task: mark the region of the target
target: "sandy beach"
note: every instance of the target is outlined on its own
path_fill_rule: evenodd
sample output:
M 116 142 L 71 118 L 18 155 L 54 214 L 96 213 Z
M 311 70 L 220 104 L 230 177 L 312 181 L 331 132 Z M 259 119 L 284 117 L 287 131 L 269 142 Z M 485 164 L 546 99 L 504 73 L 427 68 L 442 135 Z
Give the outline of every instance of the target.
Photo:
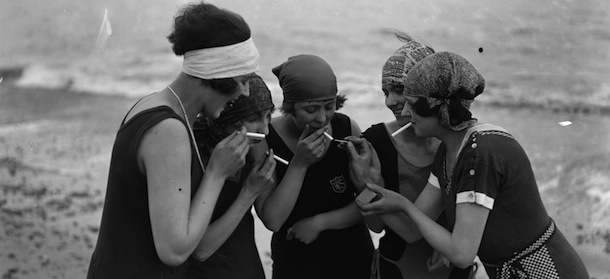
M 94 95 L 58 89 L 27 89 L 15 87 L 13 82 L 19 71 L 12 76 L 7 71 L 0 85 L 0 220 L 0 273 L 3 278 L 84 278 L 97 235 L 104 198 L 110 153 L 115 134 L 122 117 L 134 100 L 126 97 Z M 602 127 L 610 127 L 610 117 L 597 115 L 593 116 L 509 108 L 475 107 L 475 111 L 485 116 L 488 122 L 499 124 L 511 131 L 525 146 L 536 169 L 547 208 L 584 260 L 593 278 L 610 278 L 610 209 L 607 194 L 595 196 L 593 188 L 577 188 L 572 185 L 606 180 L 609 161 L 608 131 L 592 133 Z M 390 116 L 382 107 L 350 107 L 349 102 L 342 111 L 357 118 L 363 129 Z M 263 262 L 270 276 L 269 233 L 264 227 L 257 226 L 257 240 Z M 595 152 L 583 150 L 583 146 L 592 144 L 602 145 Z M 570 127 L 561 127 L 557 122 L 570 119 L 574 124 Z M 534 139 L 528 135 L 537 133 L 543 135 Z M 579 135 L 595 135 L 588 138 Z

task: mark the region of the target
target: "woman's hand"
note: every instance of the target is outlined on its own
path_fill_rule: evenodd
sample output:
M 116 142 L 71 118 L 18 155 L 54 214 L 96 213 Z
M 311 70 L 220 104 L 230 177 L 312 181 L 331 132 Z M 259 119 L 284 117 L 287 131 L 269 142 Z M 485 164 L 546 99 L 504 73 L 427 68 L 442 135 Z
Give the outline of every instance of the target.
M 228 177 L 234 174 L 245 165 L 245 158 L 249 150 L 248 138 L 246 136 L 246 130 L 243 126 L 241 129 L 228 136 L 217 144 L 211 154 L 208 166 L 208 171 L 213 173 L 218 172 L 223 177 Z
M 271 148 L 266 155 L 265 153 L 255 164 L 246 179 L 244 186 L 242 190 L 247 192 L 248 195 L 253 198 L 257 198 L 260 194 L 264 192 L 274 185 L 274 178 L 273 174 L 276 166 L 275 160 L 273 156 L 273 151 Z
M 440 272 L 449 268 L 450 266 L 450 262 L 447 257 L 443 256 L 441 253 L 436 250 L 434 250 L 432 256 L 427 260 L 426 265 L 429 272 L 433 273 Z
M 359 202 L 357 199 L 356 203 L 361 212 L 363 216 L 376 215 L 401 211 L 407 203 L 412 203 L 406 198 L 398 193 L 384 188 L 378 185 L 370 183 L 367 183 L 365 186 L 377 194 L 377 196 L 372 202 L 367 204 Z
M 309 166 L 317 162 L 323 158 L 325 154 L 326 150 L 326 139 L 323 134 L 326 129 L 325 128 L 321 128 L 315 131 L 311 132 L 309 125 L 306 126 L 298 140 L 295 151 L 295 155 L 292 160 L 291 164 L 296 162 L 296 164 L 301 163 L 306 166 Z
M 316 240 L 319 234 L 323 229 L 320 223 L 321 222 L 317 222 L 315 216 L 307 218 L 297 221 L 293 226 L 288 229 L 286 237 L 287 240 L 291 240 L 295 238 L 304 243 L 309 244 Z
M 349 167 L 350 177 L 360 191 L 364 189 L 366 183 L 375 183 L 383 185 L 383 180 L 381 176 L 381 164 L 374 148 L 370 142 L 363 138 L 351 136 L 345 139 L 349 142 L 344 146 L 346 147 L 349 159 Z

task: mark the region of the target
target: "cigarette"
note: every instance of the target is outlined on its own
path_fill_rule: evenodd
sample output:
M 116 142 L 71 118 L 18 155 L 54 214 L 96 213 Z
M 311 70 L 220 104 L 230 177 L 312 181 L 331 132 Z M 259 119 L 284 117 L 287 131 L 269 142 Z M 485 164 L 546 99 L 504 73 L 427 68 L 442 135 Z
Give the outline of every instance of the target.
M 257 139 L 263 139 L 267 136 L 264 134 L 256 133 L 252 132 L 248 132 L 247 131 L 246 136 L 249 137 Z
M 331 136 L 331 135 L 326 132 L 324 132 L 324 136 L 326 136 L 329 140 L 334 141 L 340 143 L 345 143 L 345 145 L 348 141 L 336 139 Z
M 391 134 L 392 137 L 394 137 L 408 128 L 413 124 L 410 122 L 400 128 L 396 131 Z
M 274 154 L 273 156 L 274 158 L 275 159 L 280 162 L 286 165 L 290 164 L 289 163 L 289 162 L 282 158 Z

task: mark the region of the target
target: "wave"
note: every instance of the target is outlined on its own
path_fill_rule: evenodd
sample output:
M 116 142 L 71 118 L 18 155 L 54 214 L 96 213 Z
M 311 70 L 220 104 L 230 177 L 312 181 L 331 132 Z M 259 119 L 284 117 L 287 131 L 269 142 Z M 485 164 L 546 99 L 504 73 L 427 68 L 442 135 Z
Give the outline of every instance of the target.
M 48 89 L 60 89 L 87 93 L 107 95 L 121 95 L 135 98 L 144 96 L 159 90 L 169 83 L 180 69 L 181 58 L 169 56 L 160 60 L 161 55 L 157 55 L 155 59 L 135 56 L 132 60 L 119 63 L 112 63 L 108 66 L 86 62 L 50 65 L 36 64 L 21 68 L 11 68 L 0 70 L 0 75 L 6 78 L 16 79 L 15 85 L 21 87 Z M 504 108 L 528 108 L 541 109 L 556 112 L 602 115 L 606 116 L 610 115 L 610 83 L 604 83 L 596 88 L 588 88 L 586 95 L 571 88 L 566 88 L 562 91 L 549 92 L 541 87 L 528 90 L 502 82 L 492 82 L 487 83 L 485 93 L 477 97 L 477 103 Z M 348 104 L 363 107 L 376 107 L 384 104 L 380 102 L 382 94 L 379 77 L 372 77 L 348 71 L 336 72 L 340 94 L 344 94 L 350 100 Z M 274 101 L 281 102 L 281 90 L 274 76 L 264 76 L 274 96 Z M 123 70 L 114 70 L 116 67 Z

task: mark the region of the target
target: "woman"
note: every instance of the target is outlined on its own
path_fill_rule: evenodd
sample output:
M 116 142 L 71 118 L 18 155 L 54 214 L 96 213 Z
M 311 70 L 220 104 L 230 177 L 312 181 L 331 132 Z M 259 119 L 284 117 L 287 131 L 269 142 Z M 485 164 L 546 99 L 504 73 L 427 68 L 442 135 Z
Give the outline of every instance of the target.
M 264 279 L 265 275 L 255 242 L 254 227 L 254 220 L 251 210 L 252 205 L 258 196 L 272 185 L 273 172 L 275 168 L 275 162 L 271 149 L 269 155 L 265 154 L 260 158 L 245 157 L 249 161 L 243 169 L 227 179 L 215 207 L 211 222 L 202 240 L 189 260 L 189 265 L 187 271 L 187 278 L 211 278 L 220 279 L 227 278 Z M 196 119 L 194 132 L 204 161 L 208 161 L 215 146 L 223 139 L 244 126 L 247 131 L 263 134 L 268 134 L 268 124 L 274 108 L 270 92 L 262 79 L 257 76 L 249 80 L 250 95 L 240 97 L 215 120 L 204 116 Z M 249 139 L 250 147 L 260 143 L 262 139 Z
M 411 107 L 411 119 L 416 135 L 423 137 L 436 137 L 442 141 L 435 156 L 432 172 L 425 189 L 414 203 L 396 193 L 372 184 L 367 186 L 379 195 L 379 200 L 368 204 L 360 204 L 361 210 L 367 214 L 380 214 L 392 212 L 400 212 L 406 214 L 428 242 L 458 267 L 464 269 L 472 267 L 474 258 L 478 254 L 490 278 L 590 278 L 582 261 L 548 215 L 540 197 L 533 172 L 527 155 L 515 139 L 501 127 L 477 122 L 469 110 L 470 103 L 484 90 L 484 79 L 466 59 L 453 53 L 441 52 L 427 57 L 414 66 L 407 75 L 404 92 Z M 445 209 L 451 230 L 444 229 L 430 218 Z M 366 157 L 373 153 L 364 149 L 355 164 L 366 162 Z M 354 147 L 347 145 L 354 157 Z M 402 238 L 412 237 L 405 233 Z
M 239 15 L 204 3 L 186 6 L 175 19 L 173 31 L 168 38 L 176 54 L 184 56 L 183 69 L 167 88 L 139 100 L 126 115 L 118 132 L 113 149 L 105 201 L 99 234 L 88 272 L 88 278 L 182 278 L 186 267 L 185 261 L 194 250 L 206 231 L 218 196 L 226 179 L 245 164 L 245 157 L 249 149 L 248 142 L 243 128 L 221 141 L 214 150 L 207 165 L 203 164 L 192 133 L 193 120 L 201 112 L 210 117 L 218 117 L 226 103 L 248 93 L 248 78 L 258 67 L 258 53 L 250 37 L 250 30 L 247 24 Z
M 410 36 L 401 32 L 394 33 L 404 44 L 389 57 L 382 68 L 382 90 L 385 97 L 385 105 L 393 113 L 395 120 L 389 122 L 375 124 L 365 131 L 363 135 L 373 146 L 378 154 L 381 165 L 381 173 L 387 189 L 397 192 L 414 202 L 425 186 L 430 172 L 435 152 L 440 142 L 434 138 L 417 136 L 411 127 L 393 136 L 396 131 L 410 122 L 410 114 L 403 115 L 402 112 L 406 105 L 406 99 L 403 94 L 405 77 L 411 68 L 424 57 L 434 53 L 433 49 L 413 40 Z M 447 278 L 449 269 L 443 263 L 444 258 L 433 254 L 433 250 L 425 240 L 421 240 L 408 244 L 389 227 L 382 223 L 380 227 L 369 221 L 369 227 L 378 233 L 385 228 L 385 235 L 380 239 L 378 253 L 374 260 L 374 267 L 378 263 L 378 270 L 372 269 L 379 273 L 380 278 Z M 380 215 L 381 221 L 391 222 L 384 215 Z M 438 220 L 444 223 L 442 216 Z M 432 259 L 427 263 L 428 258 Z
M 284 97 L 282 108 L 283 115 L 272 119 L 266 143 L 279 156 L 289 161 L 288 165 L 277 164 L 276 179 L 279 183 L 274 190 L 264 193 L 255 203 L 259 215 L 266 227 L 273 231 L 271 246 L 274 279 L 291 278 L 368 278 L 373 247 L 368 230 L 354 203 L 355 188 L 349 178 L 347 154 L 336 145 L 329 137 L 340 139 L 352 135 L 360 135 L 361 131 L 356 123 L 346 116 L 335 112 L 345 101 L 344 96 L 337 96 L 336 78 L 330 66 L 319 57 L 312 55 L 297 55 L 275 68 L 273 72 L 278 78 Z

